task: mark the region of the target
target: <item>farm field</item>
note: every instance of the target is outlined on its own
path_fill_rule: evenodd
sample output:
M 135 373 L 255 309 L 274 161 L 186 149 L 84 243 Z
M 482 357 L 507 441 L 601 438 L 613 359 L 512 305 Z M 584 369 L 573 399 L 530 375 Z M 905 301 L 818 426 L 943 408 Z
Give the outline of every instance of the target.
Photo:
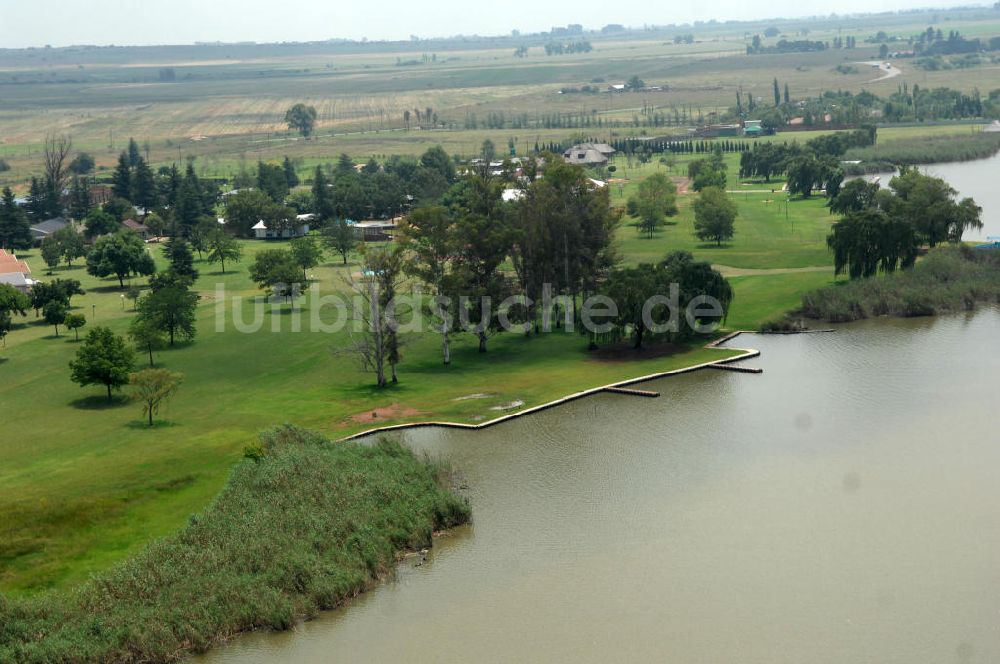
M 902 84 L 988 91 L 992 80 L 1000 86 L 1000 64 L 927 72 L 902 59 L 900 77 L 879 81 L 866 65 L 844 75 L 835 67 L 877 59 L 878 44 L 864 42 L 879 30 L 903 38 L 927 29 L 922 21 L 933 21 L 972 36 L 1000 35 L 1000 16 L 985 10 L 960 10 L 937 15 L 884 15 L 863 19 L 848 17 L 811 22 L 807 38 L 819 40 L 855 36 L 857 49 L 746 56 L 747 39 L 771 24 L 697 25 L 693 44 L 674 44 L 674 31 L 594 38 L 593 52 L 546 57 L 540 41 L 527 39 L 527 57 L 514 57 L 514 48 L 522 43 L 509 37 L 463 41 L 372 44 L 211 45 L 122 48 L 81 47 L 0 52 L 0 155 L 12 168 L 0 176 L 0 183 L 23 188 L 32 174 L 44 136 L 52 131 L 72 135 L 76 148 L 93 153 L 100 167 L 110 168 L 130 136 L 141 143 L 154 167 L 196 157 L 200 175 L 232 176 L 243 163 L 288 155 L 305 163 L 345 152 L 361 160 L 373 155 L 418 153 L 428 142 L 439 143 L 454 154 L 472 155 L 487 136 L 500 145 L 514 137 L 523 152 L 537 140 L 563 142 L 581 134 L 609 138 L 645 131 L 631 127 L 608 128 L 608 124 L 630 124 L 645 108 L 655 112 L 682 111 L 703 119 L 732 106 L 736 90 L 768 101 L 773 78 L 788 84 L 794 98 L 801 99 L 838 89 L 889 94 Z M 601 120 L 603 127 L 584 130 L 488 128 L 489 115 L 508 118 L 561 113 Z M 319 113 L 316 136 L 307 142 L 291 134 L 282 121 L 285 110 L 298 101 L 314 105 Z M 665 90 L 613 95 L 602 90 L 633 75 Z M 803 38 L 802 21 L 773 22 L 786 38 Z M 407 132 L 403 114 L 416 109 L 431 111 L 431 118 L 413 122 Z M 591 85 L 603 92 L 589 94 L 557 94 L 563 88 Z

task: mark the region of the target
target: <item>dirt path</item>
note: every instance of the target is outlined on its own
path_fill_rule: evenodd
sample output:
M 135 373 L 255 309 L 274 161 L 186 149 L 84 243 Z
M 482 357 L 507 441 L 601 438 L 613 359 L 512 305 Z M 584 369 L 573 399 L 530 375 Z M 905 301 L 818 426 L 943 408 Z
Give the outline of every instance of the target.
M 717 264 L 713 264 L 712 267 L 726 277 L 751 276 L 759 276 L 800 273 L 814 273 L 819 272 L 832 271 L 832 266 L 817 266 L 798 268 L 777 268 L 765 269 L 741 268 Z

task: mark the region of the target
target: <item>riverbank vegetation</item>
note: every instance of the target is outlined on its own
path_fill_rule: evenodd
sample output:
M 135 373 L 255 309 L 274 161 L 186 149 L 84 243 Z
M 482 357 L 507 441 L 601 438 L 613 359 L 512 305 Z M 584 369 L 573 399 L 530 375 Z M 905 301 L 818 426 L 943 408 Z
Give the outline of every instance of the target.
M 803 296 L 800 310 L 791 315 L 788 319 L 805 318 L 833 323 L 846 322 L 881 316 L 914 317 L 967 311 L 978 305 L 1000 303 L 1000 254 L 993 250 L 980 250 L 963 247 L 937 247 L 912 268 L 877 278 L 850 281 L 814 291 Z M 771 325 L 770 329 L 780 329 L 780 325 Z
M 469 506 L 450 491 L 448 469 L 439 463 L 420 459 L 396 442 L 380 441 L 371 447 L 357 443 L 331 443 L 318 434 L 287 426 L 264 433 L 233 471 L 220 495 L 180 531 L 150 545 L 145 551 L 71 590 L 27 599 L 0 599 L 0 662 L 168 662 L 191 652 L 204 651 L 217 641 L 254 629 L 288 629 L 321 610 L 333 608 L 393 573 L 400 552 L 432 546 L 432 533 L 468 522 Z
M 849 149 L 844 155 L 843 159 L 848 162 L 857 161 L 861 163 L 845 163 L 844 168 L 847 175 L 858 175 L 893 171 L 902 166 L 962 161 L 968 161 L 990 157 L 1000 151 L 1000 133 L 989 133 L 977 132 L 968 134 L 915 137 L 908 139 L 882 141 L 878 146 L 858 147 Z

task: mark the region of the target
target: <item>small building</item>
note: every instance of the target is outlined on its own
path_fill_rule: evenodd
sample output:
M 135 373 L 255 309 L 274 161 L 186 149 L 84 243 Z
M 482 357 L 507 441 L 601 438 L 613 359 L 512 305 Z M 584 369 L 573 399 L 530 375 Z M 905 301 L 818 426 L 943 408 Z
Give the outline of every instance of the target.
M 20 272 L 15 272 L 11 273 L 0 273 L 0 284 L 5 284 L 11 286 L 21 292 L 26 294 L 30 292 L 32 287 L 36 282 L 25 274 Z
M 369 220 L 358 222 L 348 220 L 347 223 L 355 230 L 355 235 L 360 241 L 369 242 L 383 242 L 390 241 L 394 238 L 400 218 L 389 220 Z
M 150 238 L 150 230 L 148 226 L 132 219 L 127 219 L 122 222 L 122 227 L 127 230 L 134 232 L 140 236 L 145 242 Z
M 39 246 L 43 240 L 50 235 L 70 225 L 69 221 L 61 217 L 57 217 L 43 221 L 30 227 L 34 243 Z
M 758 137 L 764 135 L 764 129 L 760 120 L 746 120 L 743 124 L 743 134 L 748 137 Z
M 703 138 L 728 137 L 736 137 L 740 135 L 743 130 L 742 124 L 711 124 L 697 128 L 696 135 Z
M 309 224 L 296 221 L 296 225 L 279 230 L 270 230 L 262 219 L 257 224 L 252 227 L 256 239 L 263 240 L 270 240 L 289 239 L 306 236 L 310 231 Z
M 562 154 L 567 163 L 585 166 L 606 166 L 609 160 L 614 154 L 617 151 L 609 145 L 597 143 L 585 143 L 572 146 Z

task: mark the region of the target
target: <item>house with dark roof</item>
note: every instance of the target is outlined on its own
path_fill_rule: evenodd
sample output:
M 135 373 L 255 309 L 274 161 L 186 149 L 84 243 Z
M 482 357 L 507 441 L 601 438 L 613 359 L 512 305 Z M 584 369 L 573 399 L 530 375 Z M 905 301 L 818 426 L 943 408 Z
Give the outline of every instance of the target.
M 609 145 L 600 143 L 586 143 L 573 146 L 564 152 L 563 157 L 568 163 L 586 166 L 605 166 L 616 151 L 616 150 Z
M 43 240 L 50 235 L 70 225 L 69 221 L 61 217 L 57 217 L 35 224 L 30 227 L 35 245 L 40 245 Z
M 134 232 L 140 236 L 144 241 L 149 239 L 150 234 L 150 230 L 148 226 L 132 219 L 127 219 L 122 222 L 122 227 L 127 230 Z

